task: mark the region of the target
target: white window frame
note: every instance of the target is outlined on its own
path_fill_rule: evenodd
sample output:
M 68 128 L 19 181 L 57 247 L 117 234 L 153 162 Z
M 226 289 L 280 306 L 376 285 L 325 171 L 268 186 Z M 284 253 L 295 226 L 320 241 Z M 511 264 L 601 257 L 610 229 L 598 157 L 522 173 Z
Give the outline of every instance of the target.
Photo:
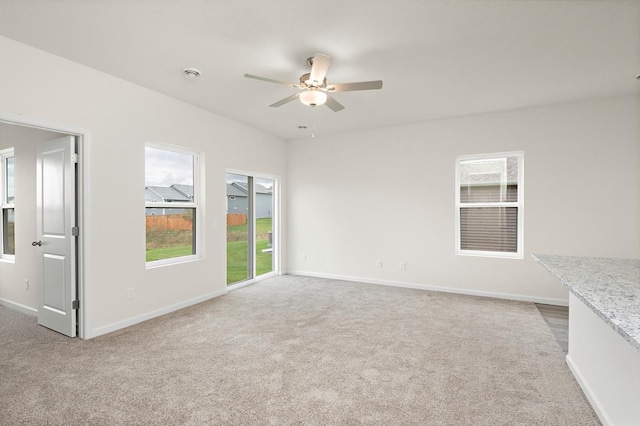
M 252 265 L 253 277 L 243 281 L 228 285 L 227 289 L 230 291 L 279 275 L 281 270 L 280 247 L 280 234 L 281 230 L 280 223 L 280 213 L 281 209 L 280 200 L 280 187 L 281 181 L 279 176 L 267 173 L 254 172 L 240 169 L 231 168 L 227 168 L 225 174 L 232 174 L 250 177 L 254 180 L 254 184 L 256 179 L 266 179 L 274 181 L 273 194 L 273 203 L 272 224 L 273 240 L 272 242 L 274 249 L 272 253 L 273 257 L 273 271 L 257 276 L 255 275 L 257 267 L 256 256 L 254 255 L 252 261 Z M 253 208 L 250 214 L 253 219 L 251 225 L 252 233 L 255 234 L 256 222 L 256 203 L 252 202 Z M 250 235 L 253 247 L 252 250 L 255 253 L 255 235 Z M 256 200 L 256 190 L 254 185 L 252 194 L 246 194 Z M 228 205 L 225 213 L 228 213 Z M 227 267 L 225 260 L 225 272 Z
M 194 209 L 193 219 L 195 228 L 195 254 L 146 262 L 147 269 L 197 260 L 201 258 L 201 211 L 202 207 L 201 198 L 200 178 L 201 170 L 200 168 L 202 153 L 179 147 L 172 145 L 153 142 L 146 142 L 145 147 L 182 154 L 191 155 L 193 159 L 193 200 L 190 202 L 155 202 L 146 200 L 145 194 L 145 221 L 146 219 L 146 208 L 162 208 L 179 209 L 181 208 Z M 146 177 L 146 157 L 145 159 L 145 179 Z M 146 250 L 146 236 L 145 238 L 145 252 Z M 146 235 L 146 222 L 145 224 L 145 237 Z
M 455 254 L 459 255 L 517 259 L 524 259 L 524 253 L 524 151 L 516 151 L 514 152 L 506 152 L 457 156 L 455 166 Z M 460 203 L 460 165 L 462 161 L 498 159 L 508 157 L 518 157 L 518 173 L 517 202 L 497 202 L 475 203 Z M 461 249 L 460 212 L 460 208 L 475 208 L 478 207 L 516 207 L 518 224 L 517 233 L 517 252 L 511 252 L 485 251 L 475 250 L 465 250 Z
M 5 210 L 13 209 L 15 218 L 15 197 L 13 203 L 9 203 L 8 200 L 7 188 L 8 182 L 6 179 L 7 174 L 6 163 L 8 158 L 14 158 L 14 193 L 15 191 L 15 156 L 14 147 L 2 150 L 0 150 L 0 231 L 0 259 L 11 262 L 15 261 L 15 254 L 8 254 L 4 253 L 4 218 Z

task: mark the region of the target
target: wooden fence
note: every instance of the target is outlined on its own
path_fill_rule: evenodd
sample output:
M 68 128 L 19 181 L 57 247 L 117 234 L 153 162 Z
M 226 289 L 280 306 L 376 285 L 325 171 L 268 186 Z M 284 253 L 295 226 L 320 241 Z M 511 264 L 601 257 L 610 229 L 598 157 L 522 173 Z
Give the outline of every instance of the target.
M 158 215 L 146 216 L 146 225 L 147 229 L 162 230 L 192 230 L 192 220 L 185 219 L 185 215 L 181 214 L 174 214 L 172 215 Z
M 230 226 L 243 225 L 247 223 L 247 215 L 245 214 L 227 214 L 227 226 Z
M 171 215 L 154 215 L 146 216 L 146 229 L 163 230 L 192 230 L 192 220 L 185 219 L 185 215 L 181 214 L 175 214 Z M 247 221 L 247 214 L 227 214 L 227 226 L 245 225 Z

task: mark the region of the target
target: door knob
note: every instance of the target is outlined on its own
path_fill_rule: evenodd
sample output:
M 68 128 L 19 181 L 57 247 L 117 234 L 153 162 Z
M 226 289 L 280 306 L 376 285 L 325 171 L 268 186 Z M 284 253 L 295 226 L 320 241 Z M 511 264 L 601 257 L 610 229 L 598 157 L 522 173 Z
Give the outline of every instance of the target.
M 33 243 L 32 241 L 32 246 L 41 246 L 42 244 L 42 242 L 40 241 L 34 241 Z

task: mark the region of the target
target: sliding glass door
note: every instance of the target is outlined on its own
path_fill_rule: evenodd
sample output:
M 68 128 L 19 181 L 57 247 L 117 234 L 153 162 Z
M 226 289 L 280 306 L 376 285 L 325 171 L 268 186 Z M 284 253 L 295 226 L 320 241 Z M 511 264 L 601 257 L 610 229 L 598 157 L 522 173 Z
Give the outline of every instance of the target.
M 255 200 L 255 245 L 256 273 L 257 276 L 272 272 L 274 268 L 273 243 L 273 220 L 274 202 L 273 189 L 275 184 L 274 180 L 262 178 L 257 178 L 254 180 Z
M 275 237 L 274 232 L 276 183 L 275 179 L 259 177 L 244 173 L 226 173 L 227 224 L 227 285 L 237 284 L 275 271 Z

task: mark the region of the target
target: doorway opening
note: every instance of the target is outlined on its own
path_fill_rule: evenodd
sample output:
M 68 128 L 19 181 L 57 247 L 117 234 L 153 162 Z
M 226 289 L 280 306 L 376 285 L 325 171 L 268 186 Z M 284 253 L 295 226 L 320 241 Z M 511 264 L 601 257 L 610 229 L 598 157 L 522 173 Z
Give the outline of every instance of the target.
M 85 273 L 84 239 L 86 222 L 84 214 L 84 184 L 86 169 L 84 162 L 88 132 L 81 129 L 24 116 L 0 111 L 0 143 L 14 146 L 15 201 L 13 206 L 15 233 L 15 262 L 0 262 L 4 278 L 8 277 L 8 285 L 0 287 L 0 303 L 37 317 L 40 324 L 71 337 L 85 338 L 88 306 L 85 299 L 86 291 L 83 278 Z M 45 313 L 54 314 L 56 310 L 66 313 L 65 325 L 61 330 L 54 324 L 49 324 Z M 42 149 L 46 143 L 65 137 L 67 149 Z M 62 192 L 74 195 L 63 202 L 51 191 L 57 187 Z M 50 214 L 52 206 L 65 211 L 60 215 L 40 215 L 44 211 Z M 55 270 L 65 277 L 65 285 L 51 277 Z M 64 252 L 55 253 L 50 249 L 55 245 L 60 246 L 63 240 Z M 64 179 L 64 188 L 57 184 L 57 179 Z M 46 192 L 39 192 L 44 181 Z M 42 204 L 43 200 L 47 203 L 46 209 Z M 41 198 L 37 202 L 34 194 Z

